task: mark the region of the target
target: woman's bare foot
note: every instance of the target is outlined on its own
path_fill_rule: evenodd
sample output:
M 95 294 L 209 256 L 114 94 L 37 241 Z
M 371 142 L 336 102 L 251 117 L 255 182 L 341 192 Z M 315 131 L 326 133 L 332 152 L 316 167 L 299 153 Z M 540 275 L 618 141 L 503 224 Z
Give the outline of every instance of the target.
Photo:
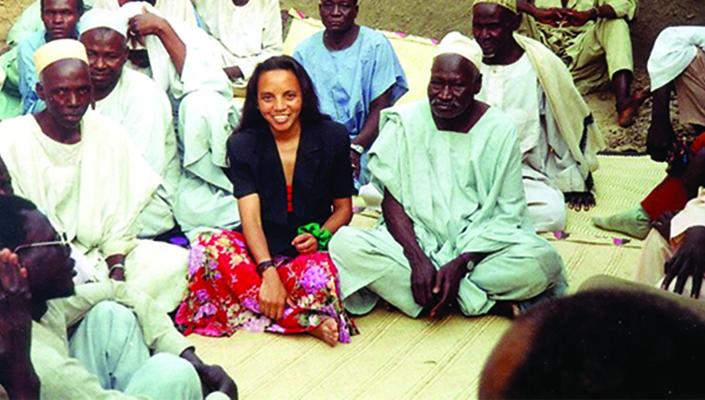
M 338 326 L 337 322 L 332 318 L 328 317 L 317 327 L 313 330 L 308 332 L 313 336 L 323 341 L 332 347 L 336 346 L 338 342 L 339 333 Z

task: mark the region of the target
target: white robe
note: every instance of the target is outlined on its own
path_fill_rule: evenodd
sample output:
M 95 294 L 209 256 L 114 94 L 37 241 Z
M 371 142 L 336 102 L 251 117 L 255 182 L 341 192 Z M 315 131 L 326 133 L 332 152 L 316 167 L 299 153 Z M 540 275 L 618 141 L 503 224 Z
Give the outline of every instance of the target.
M 144 291 L 150 295 L 166 310 L 172 310 L 180 301 L 186 286 L 188 252 L 175 246 L 136 239 L 136 220 L 159 185 L 161 179 L 146 163 L 135 148 L 123 127 L 95 112 L 87 111 L 81 123 L 81 141 L 72 145 L 59 143 L 45 135 L 32 114 L 0 122 L 0 155 L 8 167 L 15 193 L 32 201 L 45 213 L 56 230 L 66 234 L 75 250 L 86 256 L 83 260 L 93 268 L 92 280 L 105 280 L 109 276 L 105 258 L 119 254 L 126 255 L 126 280 L 134 289 Z
M 247 5 L 240 7 L 235 6 L 231 0 L 192 0 L 197 10 L 211 35 L 217 39 L 222 46 L 223 67 L 238 66 L 242 72 L 245 79 L 249 79 L 257 64 L 273 56 L 282 55 L 283 49 L 281 10 L 278 0 L 264 0 L 250 1 Z
M 154 237 L 173 228 L 175 224 L 172 208 L 180 176 L 180 164 L 177 151 L 176 136 L 174 132 L 171 105 L 165 93 L 148 77 L 134 70 L 124 68 L 120 80 L 109 95 L 96 103 L 96 110 L 125 127 L 133 142 L 151 168 L 162 177 L 162 182 L 147 208 L 141 213 L 140 220 L 140 237 Z
M 167 19 L 185 45 L 187 50 L 182 73 L 178 73 L 166 49 L 157 36 L 151 35 L 144 39 L 150 62 L 150 74 L 153 80 L 174 99 L 179 102 L 177 132 L 183 170 L 174 208 L 176 219 L 191 239 L 200 228 L 233 228 L 240 224 L 237 203 L 232 194 L 232 185 L 221 170 L 226 166 L 226 140 L 239 121 L 239 115 L 232 97 L 230 81 L 213 55 L 218 52 L 206 33 L 201 30 Z M 140 13 L 144 7 L 151 12 L 159 14 L 157 10 L 143 2 L 130 2 L 121 8 L 128 16 Z
M 655 42 L 647 64 L 647 68 L 651 83 L 651 90 L 654 91 L 671 82 L 684 72 L 695 58 L 699 49 L 705 50 L 705 27 L 691 26 L 682 26 L 680 27 L 670 27 L 665 29 L 660 33 Z
M 550 108 L 547 103 L 546 96 L 526 53 L 519 60 L 509 65 L 481 65 L 481 72 L 483 77 L 482 88 L 476 98 L 501 109 L 511 117 L 517 128 L 523 161 L 522 173 L 530 215 L 537 231 L 552 231 L 564 229 L 566 214 L 563 192 L 581 192 L 586 190 L 586 186 L 578 167 L 559 131 Z
M 155 6 L 156 9 L 163 15 L 172 20 L 176 20 L 189 26 L 197 27 L 197 23 L 196 14 L 194 8 L 189 0 L 157 0 Z M 96 8 L 112 10 L 118 10 L 120 7 L 118 0 L 93 0 L 93 7 Z

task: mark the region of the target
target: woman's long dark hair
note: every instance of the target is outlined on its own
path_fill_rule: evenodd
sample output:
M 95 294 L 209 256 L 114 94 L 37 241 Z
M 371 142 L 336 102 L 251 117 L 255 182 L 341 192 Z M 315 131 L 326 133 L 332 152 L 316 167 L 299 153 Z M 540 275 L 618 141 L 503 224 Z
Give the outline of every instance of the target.
M 293 58 L 289 56 L 274 56 L 259 64 L 255 69 L 248 83 L 246 90 L 246 96 L 241 121 L 234 133 L 250 129 L 257 129 L 268 128 L 268 124 L 261 114 L 257 107 L 258 93 L 258 82 L 261 75 L 265 72 L 276 70 L 284 70 L 291 71 L 296 77 L 301 88 L 302 100 L 302 107 L 300 118 L 302 125 L 310 124 L 330 119 L 330 117 L 320 112 L 319 107 L 319 101 L 312 82 L 309 76 L 303 67 Z

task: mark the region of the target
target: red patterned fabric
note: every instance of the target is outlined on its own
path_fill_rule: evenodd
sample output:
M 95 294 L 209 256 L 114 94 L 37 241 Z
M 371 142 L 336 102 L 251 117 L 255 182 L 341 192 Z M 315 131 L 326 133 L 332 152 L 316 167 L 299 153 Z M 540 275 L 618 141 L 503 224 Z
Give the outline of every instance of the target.
M 340 296 L 337 270 L 327 252 L 318 252 L 293 258 L 279 257 L 275 259 L 278 273 L 294 305 L 287 305 L 283 317 L 276 322 L 261 314 L 258 300 L 261 278 L 256 271 L 256 265 L 247 251 L 244 236 L 237 232 L 223 230 L 200 234 L 192 244 L 189 269 L 189 294 L 177 310 L 176 321 L 185 334 L 196 333 L 208 336 L 230 335 L 238 330 L 284 333 L 299 333 L 311 331 L 317 327 L 327 318 L 335 318 L 339 328 L 339 341 L 345 343 L 350 342 L 350 336 L 358 333 L 353 321 L 345 313 Z

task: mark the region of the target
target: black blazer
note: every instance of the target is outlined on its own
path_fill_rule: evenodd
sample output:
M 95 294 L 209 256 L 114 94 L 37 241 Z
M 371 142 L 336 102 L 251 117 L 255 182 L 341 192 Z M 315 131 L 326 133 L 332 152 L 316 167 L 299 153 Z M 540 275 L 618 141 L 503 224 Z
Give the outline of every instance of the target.
M 315 221 L 322 225 L 332 214 L 333 199 L 351 197 L 354 193 L 350 155 L 350 140 L 344 125 L 331 121 L 323 121 L 318 123 L 302 126 L 301 136 L 296 158 L 293 182 L 293 213 L 287 213 L 287 202 L 286 183 L 281 161 L 273 136 L 269 128 L 245 130 L 231 135 L 228 141 L 228 155 L 230 163 L 228 174 L 233 185 L 235 197 L 240 198 L 255 193 L 259 194 L 263 227 L 271 255 L 293 256 L 297 254 L 291 242 L 296 235 L 298 227 Z

